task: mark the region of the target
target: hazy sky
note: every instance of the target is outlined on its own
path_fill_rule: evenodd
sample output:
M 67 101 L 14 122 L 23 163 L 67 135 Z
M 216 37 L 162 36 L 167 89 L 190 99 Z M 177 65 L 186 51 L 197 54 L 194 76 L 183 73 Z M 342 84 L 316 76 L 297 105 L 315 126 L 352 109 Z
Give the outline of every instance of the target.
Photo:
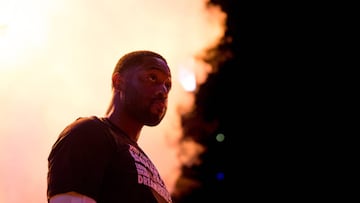
M 194 56 L 212 44 L 216 43 L 223 34 L 223 23 L 226 15 L 218 8 L 206 9 L 204 0 L 70 0 L 0 0 L 0 203 L 46 202 L 47 158 L 52 145 L 63 128 L 78 117 L 92 115 L 103 116 L 110 100 L 111 86 L 111 73 L 118 59 L 126 52 L 141 49 L 147 49 L 159 52 L 167 59 L 173 74 L 173 89 L 170 95 L 168 112 L 162 123 L 155 127 L 145 127 L 139 141 L 140 145 L 157 166 L 167 185 L 171 191 L 179 171 L 177 139 L 181 136 L 179 112 L 190 110 L 194 94 L 185 91 L 180 82 L 180 77 L 195 74 L 198 83 L 204 81 L 207 69 L 205 65 L 194 60 Z

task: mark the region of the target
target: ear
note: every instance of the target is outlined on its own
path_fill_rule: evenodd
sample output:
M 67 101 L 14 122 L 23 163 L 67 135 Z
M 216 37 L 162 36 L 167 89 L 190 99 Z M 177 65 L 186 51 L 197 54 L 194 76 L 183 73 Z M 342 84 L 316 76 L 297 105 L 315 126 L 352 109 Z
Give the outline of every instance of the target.
M 124 81 L 122 75 L 120 73 L 116 72 L 117 73 L 114 73 L 112 77 L 112 81 L 113 87 L 114 89 L 119 91 L 122 90 L 124 83 Z

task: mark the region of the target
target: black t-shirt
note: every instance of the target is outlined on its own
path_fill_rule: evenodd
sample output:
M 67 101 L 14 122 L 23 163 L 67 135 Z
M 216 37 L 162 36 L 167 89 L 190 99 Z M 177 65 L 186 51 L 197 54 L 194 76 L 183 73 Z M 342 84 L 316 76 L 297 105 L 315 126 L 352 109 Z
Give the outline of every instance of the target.
M 114 127 L 104 118 L 94 117 L 83 117 L 78 119 L 66 127 L 60 134 L 58 139 L 53 146 L 48 158 L 48 186 L 47 191 L 48 199 L 57 194 L 74 191 L 90 197 L 100 203 L 159 203 L 172 202 L 170 195 L 154 164 L 151 161 L 136 143 L 131 141 L 124 133 Z

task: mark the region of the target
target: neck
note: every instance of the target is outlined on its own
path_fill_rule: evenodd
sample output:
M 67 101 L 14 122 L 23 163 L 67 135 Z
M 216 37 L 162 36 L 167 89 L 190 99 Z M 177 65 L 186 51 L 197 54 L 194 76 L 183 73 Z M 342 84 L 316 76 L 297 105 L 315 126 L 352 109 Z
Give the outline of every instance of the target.
M 138 139 L 139 139 L 142 126 L 133 125 L 135 124 L 127 121 L 129 120 L 123 117 L 116 116 L 113 114 L 109 114 L 111 115 L 105 116 L 112 125 L 120 131 L 124 133 L 128 138 L 137 143 Z

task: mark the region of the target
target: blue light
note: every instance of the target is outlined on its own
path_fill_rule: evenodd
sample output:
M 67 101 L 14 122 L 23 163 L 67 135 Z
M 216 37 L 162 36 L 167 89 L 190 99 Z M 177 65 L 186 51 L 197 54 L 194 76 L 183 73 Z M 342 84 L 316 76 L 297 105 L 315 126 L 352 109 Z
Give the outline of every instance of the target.
M 222 172 L 218 172 L 216 175 L 216 179 L 220 181 L 224 180 L 224 173 Z

